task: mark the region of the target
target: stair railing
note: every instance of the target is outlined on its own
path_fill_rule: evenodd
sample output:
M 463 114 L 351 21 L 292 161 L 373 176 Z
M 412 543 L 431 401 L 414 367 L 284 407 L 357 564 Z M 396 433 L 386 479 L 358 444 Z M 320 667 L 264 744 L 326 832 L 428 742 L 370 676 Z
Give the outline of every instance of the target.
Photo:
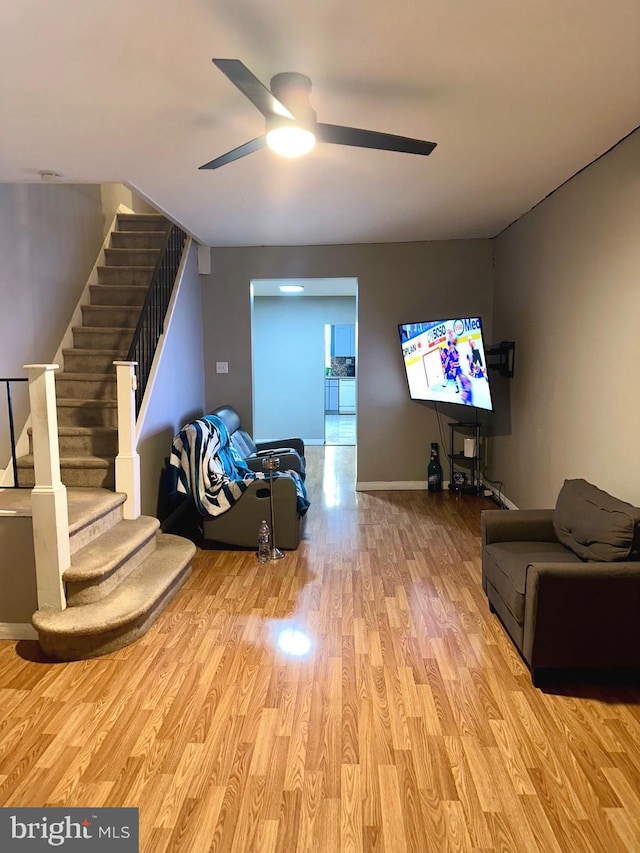
M 141 514 L 140 459 L 137 450 L 137 420 L 151 372 L 154 358 L 159 340 L 164 331 L 165 320 L 187 241 L 187 234 L 177 226 L 171 225 L 154 271 L 126 359 L 115 362 L 117 382 L 118 440 L 118 454 L 115 461 L 115 490 L 127 495 L 123 509 L 124 519 L 136 520 Z
M 5 384 L 8 415 L 9 434 L 10 440 L 12 471 L 13 469 L 13 484 L 9 486 L 3 486 L 3 488 L 20 488 L 18 473 L 16 443 L 12 396 L 11 389 L 12 383 L 29 382 L 26 376 L 21 378 L 1 378 L 0 382 Z
M 165 319 L 183 252 L 187 239 L 187 234 L 176 225 L 171 225 L 163 249 L 160 254 L 151 282 L 133 337 L 131 345 L 125 361 L 138 364 L 137 387 L 135 393 L 135 402 L 136 414 L 139 413 L 150 373 L 158 341 L 163 332 Z

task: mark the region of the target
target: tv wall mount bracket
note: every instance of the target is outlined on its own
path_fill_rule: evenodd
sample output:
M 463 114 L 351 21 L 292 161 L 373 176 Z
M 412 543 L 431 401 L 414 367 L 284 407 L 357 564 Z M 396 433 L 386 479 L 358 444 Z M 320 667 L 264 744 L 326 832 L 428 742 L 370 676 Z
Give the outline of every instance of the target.
M 485 353 L 487 360 L 487 366 L 492 369 L 497 370 L 500 375 L 505 378 L 513 378 L 514 374 L 515 350 L 515 342 L 511 341 L 501 341 L 500 343 L 492 345 L 485 349 Z

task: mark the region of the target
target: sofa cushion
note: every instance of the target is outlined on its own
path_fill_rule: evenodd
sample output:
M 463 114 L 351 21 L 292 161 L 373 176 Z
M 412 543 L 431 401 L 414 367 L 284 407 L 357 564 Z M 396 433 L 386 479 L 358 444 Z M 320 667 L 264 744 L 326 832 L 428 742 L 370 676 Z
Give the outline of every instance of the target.
M 238 429 L 231 434 L 231 442 L 243 458 L 246 458 L 256 453 L 257 448 L 251 437 L 243 429 Z
M 498 593 L 516 621 L 522 626 L 524 615 L 524 605 L 527 568 L 532 563 L 564 562 L 571 563 L 582 563 L 576 555 L 557 542 L 524 541 L 492 543 L 484 548 L 484 570 L 489 581 Z
M 559 494 L 553 517 L 554 529 L 558 540 L 582 559 L 588 561 L 602 561 L 606 562 L 636 559 L 640 556 L 640 509 L 620 500 L 582 479 L 566 480 Z
M 230 406 L 221 406 L 214 410 L 212 413 L 221 419 L 229 433 L 231 443 L 244 459 L 256 453 L 257 449 L 256 444 L 248 433 L 241 428 L 240 418 L 236 410 Z
M 230 406 L 222 406 L 213 410 L 211 414 L 215 415 L 221 419 L 231 437 L 240 427 L 240 418 L 236 410 Z

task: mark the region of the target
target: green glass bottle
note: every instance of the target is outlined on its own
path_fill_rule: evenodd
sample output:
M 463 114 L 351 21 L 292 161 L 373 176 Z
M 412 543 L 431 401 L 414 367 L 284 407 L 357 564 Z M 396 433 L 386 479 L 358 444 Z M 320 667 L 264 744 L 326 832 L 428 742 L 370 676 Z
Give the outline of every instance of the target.
M 438 443 L 434 442 L 431 445 L 431 455 L 427 470 L 428 492 L 438 492 L 442 490 L 442 467 L 439 460 L 439 450 Z

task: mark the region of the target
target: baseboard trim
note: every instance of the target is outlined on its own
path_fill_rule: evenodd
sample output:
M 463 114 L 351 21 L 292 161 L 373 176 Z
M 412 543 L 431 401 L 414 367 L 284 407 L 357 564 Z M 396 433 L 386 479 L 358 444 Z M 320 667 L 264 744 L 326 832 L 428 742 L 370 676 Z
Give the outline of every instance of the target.
M 38 634 L 34 627 L 28 623 L 12 623 L 0 622 L 0 640 L 38 640 Z
M 374 491 L 383 490 L 387 491 L 396 490 L 427 490 L 427 481 L 374 481 L 370 482 L 358 481 L 355 487 L 356 491 Z
M 355 486 L 355 490 L 364 492 L 369 491 L 427 490 L 427 481 L 374 481 L 370 482 L 362 481 L 358 481 Z M 519 508 L 502 493 L 500 493 L 500 500 L 508 510 L 516 510 Z M 498 497 L 498 489 L 485 483 L 484 487 Z M 443 481 L 441 490 L 446 491 L 449 485 L 448 481 Z
M 300 437 L 305 446 L 323 446 L 325 443 L 324 439 L 314 438 L 310 438 Z M 254 437 L 254 441 L 258 444 L 265 442 L 283 442 L 282 446 L 286 446 L 286 440 L 279 438 L 259 437 Z

